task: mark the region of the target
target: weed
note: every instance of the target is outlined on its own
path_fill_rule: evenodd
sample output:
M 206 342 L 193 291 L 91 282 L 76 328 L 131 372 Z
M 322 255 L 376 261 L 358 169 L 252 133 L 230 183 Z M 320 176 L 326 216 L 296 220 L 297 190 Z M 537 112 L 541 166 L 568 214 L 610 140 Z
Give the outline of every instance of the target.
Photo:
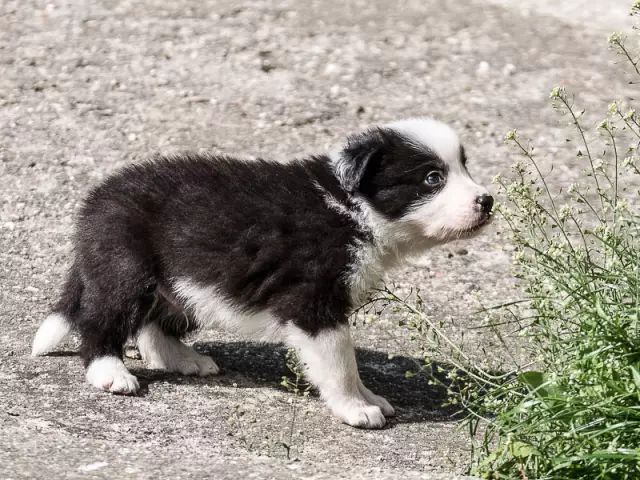
M 286 365 L 294 377 L 283 376 L 281 383 L 292 395 L 287 398 L 288 407 L 288 418 L 281 422 L 276 419 L 264 416 L 264 405 L 237 404 L 232 407 L 227 422 L 230 428 L 229 435 L 237 438 L 240 444 L 250 452 L 271 457 L 283 457 L 289 460 L 298 460 L 303 454 L 306 437 L 304 429 L 304 422 L 307 412 L 301 410 L 302 402 L 306 401 L 312 386 L 304 380 L 303 368 L 298 359 L 295 349 L 289 349 L 286 354 Z M 273 423 L 274 419 L 276 424 L 274 429 Z M 266 418 L 267 422 L 262 420 Z
M 640 119 L 633 108 L 617 101 L 610 106 L 608 117 L 592 130 L 584 126 L 583 113 L 563 87 L 556 87 L 550 94 L 553 105 L 575 129 L 580 146 L 575 153 L 585 167 L 582 180 L 557 191 L 548 181 L 550 175 L 533 146 L 515 131 L 507 133 L 506 141 L 522 154 L 522 160 L 514 165 L 508 179 L 498 175 L 495 180 L 504 201 L 496 207 L 514 243 L 514 274 L 520 287 L 520 299 L 485 310 L 487 327 L 496 335 L 507 353 L 516 341 L 502 333 L 504 325 L 513 326 L 531 361 L 503 374 L 495 374 L 448 337 L 441 325 L 425 314 L 420 296 L 407 299 L 385 291 L 387 298 L 410 319 L 407 323 L 417 340 L 448 361 L 449 402 L 460 406 L 466 417 L 462 424 L 471 433 L 471 472 L 486 479 L 541 479 L 628 480 L 640 478 L 640 223 L 638 149 L 640 145 Z M 610 47 L 629 61 L 639 77 L 638 58 L 626 45 L 627 36 L 616 33 L 609 38 Z M 640 16 L 640 1 L 635 4 L 632 13 Z

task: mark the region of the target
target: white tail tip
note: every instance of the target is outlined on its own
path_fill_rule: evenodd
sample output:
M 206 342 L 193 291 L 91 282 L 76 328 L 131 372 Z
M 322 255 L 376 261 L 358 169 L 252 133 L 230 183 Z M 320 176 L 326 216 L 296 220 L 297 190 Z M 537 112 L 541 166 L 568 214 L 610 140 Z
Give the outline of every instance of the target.
M 50 314 L 44 321 L 38 330 L 33 341 L 32 356 L 39 356 L 48 352 L 61 343 L 71 330 L 71 325 L 64 316 L 57 314 Z

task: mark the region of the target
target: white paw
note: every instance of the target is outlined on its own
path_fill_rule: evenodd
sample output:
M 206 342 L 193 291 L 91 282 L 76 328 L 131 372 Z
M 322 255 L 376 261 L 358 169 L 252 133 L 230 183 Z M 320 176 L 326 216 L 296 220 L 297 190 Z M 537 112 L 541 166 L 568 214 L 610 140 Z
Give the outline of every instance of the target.
M 139 389 L 139 384 L 135 376 L 129 373 L 121 359 L 113 356 L 99 358 L 91 362 L 86 371 L 86 377 L 88 382 L 95 387 L 112 393 L 123 394 L 135 394 Z
M 386 422 L 385 417 L 380 407 L 368 404 L 362 400 L 353 398 L 345 400 L 328 405 L 334 415 L 343 422 L 354 427 L 365 428 L 382 428 Z
M 383 414 L 387 417 L 391 417 L 395 416 L 395 410 L 391 404 L 384 398 L 378 395 L 374 395 L 373 399 L 370 400 L 373 404 L 381 408 Z
M 152 323 L 142 329 L 137 339 L 137 344 L 142 358 L 146 361 L 150 368 L 170 371 L 186 375 L 197 375 L 202 377 L 219 374 L 219 368 L 211 357 L 199 354 L 194 350 L 181 342 L 178 338 L 166 335 L 157 325 Z
M 198 358 L 196 362 L 198 366 L 198 375 L 202 377 L 212 375 L 217 375 L 220 371 L 220 369 L 212 358 L 208 356 L 198 354 Z
M 219 368 L 211 357 L 199 354 L 192 350 L 188 352 L 181 352 L 182 356 L 172 359 L 168 362 L 154 362 L 150 364 L 151 368 L 163 369 L 185 375 L 196 375 L 202 377 L 219 374 Z
M 380 408 L 385 417 L 390 417 L 395 416 L 395 410 L 386 399 L 373 393 L 367 388 L 361 384 L 360 391 L 364 397 L 367 402 Z

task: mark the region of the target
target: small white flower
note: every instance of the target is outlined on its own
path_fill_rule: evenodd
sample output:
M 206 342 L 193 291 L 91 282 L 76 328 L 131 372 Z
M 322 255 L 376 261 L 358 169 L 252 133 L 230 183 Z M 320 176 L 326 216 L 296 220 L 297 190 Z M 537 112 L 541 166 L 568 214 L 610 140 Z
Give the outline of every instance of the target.
M 607 42 L 611 45 L 619 44 L 623 43 L 626 37 L 623 32 L 614 32 L 608 37 Z
M 611 131 L 613 128 L 613 126 L 609 119 L 605 119 L 599 124 L 598 129 L 606 130 Z
M 564 220 L 570 216 L 572 212 L 570 207 L 566 205 L 562 206 L 559 212 L 559 214 L 560 220 Z
M 626 198 L 619 198 L 616 205 L 616 210 L 619 211 L 628 211 L 628 202 Z
M 525 256 L 523 252 L 521 251 L 515 251 L 513 254 L 513 262 L 515 265 L 519 265 L 522 264 L 525 258 Z
M 564 87 L 557 86 L 550 93 L 549 98 L 554 99 L 558 99 L 563 97 L 565 91 Z
M 635 159 L 632 157 L 626 157 L 623 161 L 622 163 L 622 167 L 626 168 L 633 167 L 635 163 Z

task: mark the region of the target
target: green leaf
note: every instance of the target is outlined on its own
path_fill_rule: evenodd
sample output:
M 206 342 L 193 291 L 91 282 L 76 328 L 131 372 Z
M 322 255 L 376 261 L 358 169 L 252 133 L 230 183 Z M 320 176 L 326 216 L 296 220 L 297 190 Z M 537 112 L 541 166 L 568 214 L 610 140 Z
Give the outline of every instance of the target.
M 610 320 L 609 316 L 607 315 L 602 307 L 601 300 L 598 296 L 596 299 L 596 311 L 599 317 L 603 319 L 604 320 Z
M 518 375 L 518 379 L 523 383 L 530 388 L 531 391 L 543 398 L 550 398 L 559 396 L 561 393 L 558 387 L 552 383 L 549 377 L 545 373 L 536 371 L 527 371 Z
M 637 369 L 633 366 L 629 366 L 629 367 L 631 370 L 633 378 L 635 384 L 637 389 L 640 390 L 640 374 Z
M 517 458 L 522 459 L 526 458 L 534 454 L 539 454 L 538 450 L 532 445 L 521 441 L 516 440 L 509 445 L 509 451 L 513 456 Z
M 536 371 L 528 371 L 522 373 L 518 375 L 518 379 L 523 383 L 535 389 L 540 387 L 546 381 L 546 377 L 544 373 Z

